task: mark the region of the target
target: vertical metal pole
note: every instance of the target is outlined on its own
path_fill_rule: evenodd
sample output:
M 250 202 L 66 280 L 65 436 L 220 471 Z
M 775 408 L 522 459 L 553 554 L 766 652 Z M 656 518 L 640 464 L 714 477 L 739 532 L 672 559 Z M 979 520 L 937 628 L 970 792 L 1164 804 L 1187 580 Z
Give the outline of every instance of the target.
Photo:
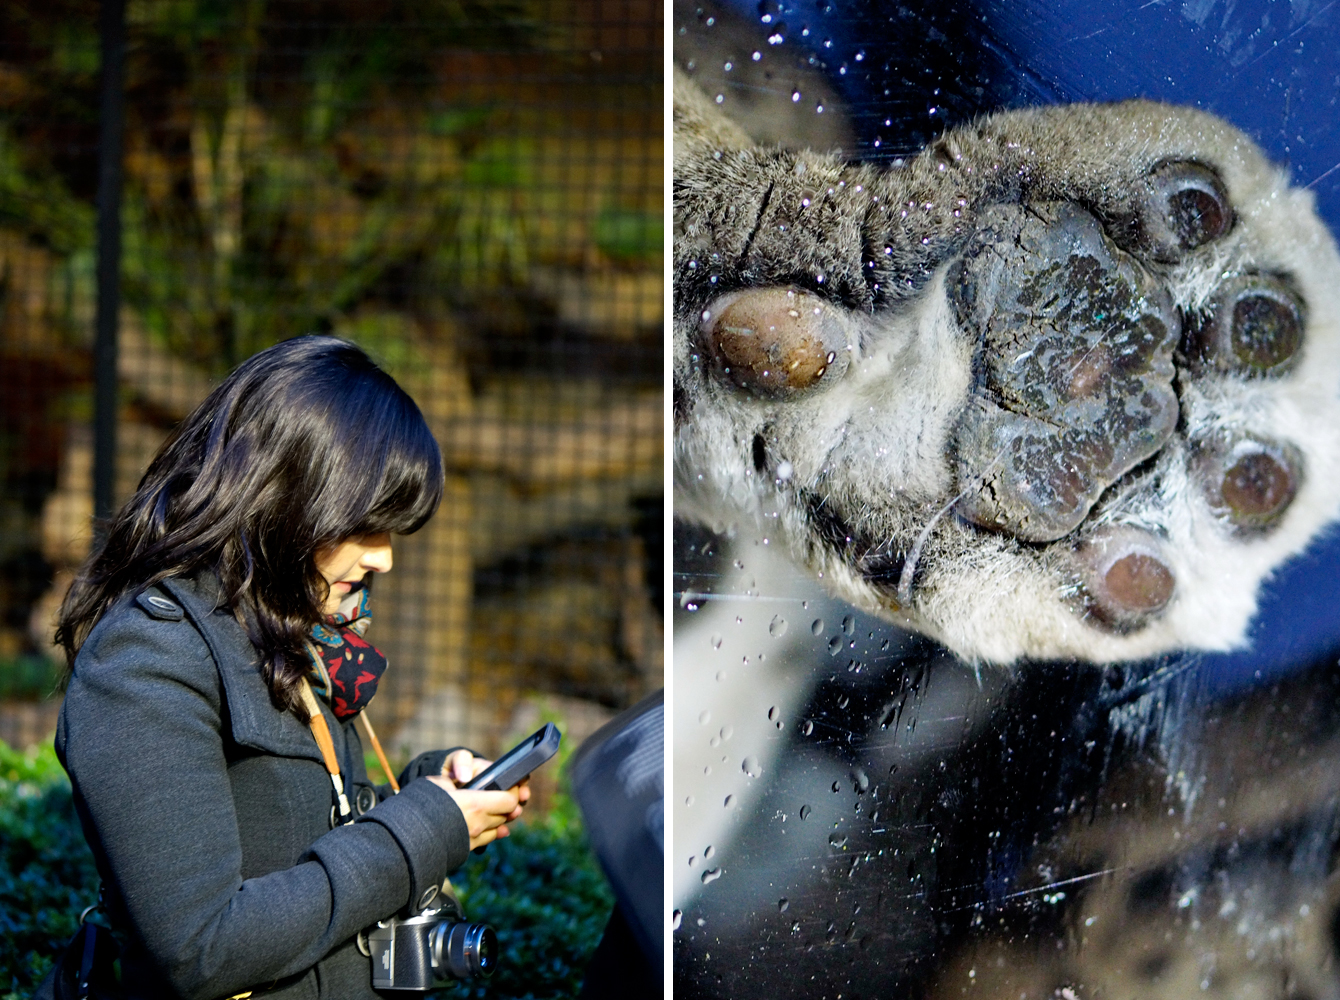
M 118 323 L 120 292 L 122 155 L 124 123 L 125 0 L 102 0 L 100 21 L 102 74 L 99 140 L 99 173 L 97 197 L 97 294 L 94 357 L 94 514 L 100 523 L 112 515 L 116 446 Z

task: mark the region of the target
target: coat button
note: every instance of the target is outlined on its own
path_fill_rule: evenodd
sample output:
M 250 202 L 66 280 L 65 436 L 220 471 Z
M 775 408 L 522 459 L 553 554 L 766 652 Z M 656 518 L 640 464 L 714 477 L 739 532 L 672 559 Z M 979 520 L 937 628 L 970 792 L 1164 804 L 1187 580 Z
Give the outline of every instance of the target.
M 375 790 L 368 786 L 361 786 L 358 790 L 355 797 L 354 806 L 359 815 L 365 814 L 377 804 L 377 798 Z

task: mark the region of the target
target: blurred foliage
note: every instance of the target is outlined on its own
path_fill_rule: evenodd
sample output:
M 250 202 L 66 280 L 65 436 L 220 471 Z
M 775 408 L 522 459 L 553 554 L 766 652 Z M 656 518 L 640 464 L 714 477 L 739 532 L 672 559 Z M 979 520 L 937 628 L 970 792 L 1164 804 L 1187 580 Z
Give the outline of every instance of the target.
M 493 978 L 440 991 L 438 997 L 549 998 L 577 996 L 587 961 L 599 941 L 614 900 L 586 844 L 579 815 L 570 798 L 562 795 L 544 820 L 512 825 L 511 835 L 470 860 L 453 879 L 471 921 L 491 923 L 498 933 L 502 959 Z M 77 927 L 78 914 L 96 899 L 98 877 L 73 808 L 69 784 L 51 746 L 19 754 L 0 741 L 0 1000 L 26 999 Z
M 523 285 L 534 264 L 659 267 L 659 184 L 621 178 L 614 153 L 592 149 L 595 138 L 620 134 L 598 119 L 638 108 L 659 111 L 660 62 L 652 60 L 630 99 L 629 62 L 590 58 L 583 5 L 559 0 L 438 0 L 377 4 L 353 0 L 134 0 L 129 4 L 123 226 L 123 295 L 160 342 L 215 373 L 280 338 L 332 327 L 371 302 L 412 313 L 467 306 L 494 292 Z M 87 344 L 100 56 L 95 0 L 56 0 L 40 5 L 8 0 L 0 8 L 0 221 L 63 258 L 64 334 L 72 345 Z
M 10 658 L 0 658 L 0 699 L 41 700 L 50 697 L 56 691 L 60 678 L 60 670 L 53 659 L 37 654 L 23 654 Z
M 77 930 L 79 913 L 96 899 L 98 877 L 74 810 L 69 784 L 51 746 L 19 754 L 0 741 L 0 1000 L 25 999 L 49 969 L 54 956 Z

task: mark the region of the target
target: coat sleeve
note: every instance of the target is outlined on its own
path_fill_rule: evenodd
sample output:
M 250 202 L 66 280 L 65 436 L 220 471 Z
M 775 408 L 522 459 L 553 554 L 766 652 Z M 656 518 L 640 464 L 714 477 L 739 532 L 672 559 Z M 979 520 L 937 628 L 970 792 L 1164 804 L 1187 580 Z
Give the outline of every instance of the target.
M 132 930 L 174 991 L 187 998 L 224 996 L 303 971 L 365 927 L 395 912 L 423 887 L 440 881 L 468 855 L 468 829 L 452 797 L 428 781 L 416 781 L 352 825 L 339 827 L 318 838 L 293 867 L 245 880 L 241 877 L 242 853 L 224 746 L 224 710 L 217 670 L 202 637 L 186 622 L 159 621 L 125 606 L 106 615 L 80 652 L 62 710 L 57 743 L 101 871 L 122 899 Z

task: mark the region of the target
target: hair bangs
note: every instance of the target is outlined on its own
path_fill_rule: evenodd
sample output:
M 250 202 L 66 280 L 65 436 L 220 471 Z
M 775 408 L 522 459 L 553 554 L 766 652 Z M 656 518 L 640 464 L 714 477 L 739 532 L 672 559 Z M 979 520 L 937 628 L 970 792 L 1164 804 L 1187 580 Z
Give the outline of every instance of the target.
M 358 518 L 351 535 L 382 533 L 410 534 L 422 527 L 437 510 L 443 496 L 444 476 L 440 450 L 417 405 L 388 375 L 379 370 L 375 373 L 393 390 L 378 393 L 368 414 L 369 426 L 362 438 L 360 450 L 366 457 L 364 486 L 358 512 L 349 511 Z

